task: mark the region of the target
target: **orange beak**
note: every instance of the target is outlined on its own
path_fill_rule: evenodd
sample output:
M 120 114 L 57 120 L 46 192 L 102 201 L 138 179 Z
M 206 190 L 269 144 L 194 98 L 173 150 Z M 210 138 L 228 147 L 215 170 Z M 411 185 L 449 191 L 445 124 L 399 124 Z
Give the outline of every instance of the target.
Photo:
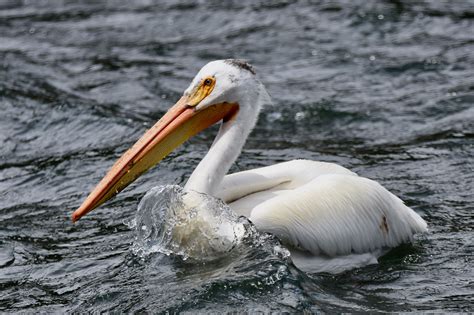
M 188 105 L 189 98 L 184 96 L 150 129 L 128 150 L 123 154 L 89 195 L 79 208 L 72 215 L 73 223 L 86 214 L 99 206 L 117 194 L 150 168 L 158 163 L 177 147 L 196 134 L 219 121 L 231 119 L 238 110 L 238 104 L 230 103 L 222 103 L 213 105 L 200 110 Z

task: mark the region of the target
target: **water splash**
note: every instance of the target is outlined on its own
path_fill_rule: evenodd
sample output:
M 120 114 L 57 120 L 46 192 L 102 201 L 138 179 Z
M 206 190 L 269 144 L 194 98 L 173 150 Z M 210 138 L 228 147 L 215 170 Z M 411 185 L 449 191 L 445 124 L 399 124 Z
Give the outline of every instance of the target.
M 180 186 L 172 185 L 154 187 L 144 196 L 139 205 L 135 218 L 129 225 L 136 233 L 132 251 L 142 258 L 157 252 L 169 255 L 173 254 L 181 257 L 185 260 L 198 261 L 210 261 L 228 255 L 228 253 L 241 246 L 254 247 L 264 247 L 279 257 L 285 258 L 289 256 L 289 252 L 280 246 L 277 240 L 267 235 L 260 235 L 254 227 L 246 218 L 237 216 L 230 207 L 220 200 L 205 194 L 184 191 Z

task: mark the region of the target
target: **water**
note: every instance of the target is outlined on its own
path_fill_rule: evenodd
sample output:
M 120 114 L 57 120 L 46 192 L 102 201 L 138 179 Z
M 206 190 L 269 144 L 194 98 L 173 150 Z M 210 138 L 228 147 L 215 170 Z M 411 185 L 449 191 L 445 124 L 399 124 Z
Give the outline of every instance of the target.
M 133 251 L 140 256 L 144 257 L 156 252 L 168 255 L 180 256 L 184 261 L 188 260 L 198 263 L 217 260 L 227 256 L 247 238 L 254 238 L 255 230 L 246 218 L 240 219 L 224 202 L 211 196 L 194 192 L 185 193 L 182 187 L 175 185 L 155 186 L 145 195 L 140 203 L 134 220 L 130 222 L 129 227 L 136 230 L 136 234 Z M 247 234 L 252 234 L 252 237 L 247 237 Z
M 135 1 L 133 5 L 125 1 L 0 1 L 0 311 L 12 312 L 161 311 L 320 311 L 332 312 L 428 310 L 473 311 L 473 217 L 474 44 L 474 1 L 258 1 L 239 1 L 223 3 L 216 1 Z M 250 60 L 276 104 L 265 109 L 232 172 L 298 158 L 335 162 L 378 181 L 401 198 L 428 221 L 430 232 L 410 245 L 399 246 L 380 259 L 380 263 L 334 275 L 301 273 L 278 249 L 278 242 L 271 238 L 216 260 L 198 264 L 158 252 L 141 255 L 135 251 L 137 232 L 129 223 L 136 217 L 139 201 L 154 185 L 183 184 L 214 138 L 215 127 L 194 138 L 110 202 L 73 225 L 69 217 L 116 159 L 177 100 L 199 68 L 210 60 L 234 57 Z

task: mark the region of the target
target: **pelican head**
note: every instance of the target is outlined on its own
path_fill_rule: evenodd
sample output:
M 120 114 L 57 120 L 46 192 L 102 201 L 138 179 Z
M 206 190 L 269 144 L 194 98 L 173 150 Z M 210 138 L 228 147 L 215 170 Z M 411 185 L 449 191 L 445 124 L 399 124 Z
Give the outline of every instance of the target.
M 150 168 L 158 163 L 177 147 L 196 134 L 218 122 L 223 122 L 218 139 L 232 124 L 234 133 L 239 131 L 241 140 L 233 146 L 239 153 L 248 134 L 255 124 L 262 103 L 269 99 L 263 86 L 256 77 L 254 70 L 248 63 L 239 60 L 229 59 L 210 62 L 200 70 L 177 103 L 127 151 L 119 159 L 89 195 L 80 207 L 73 213 L 72 218 L 74 222 L 117 194 Z M 195 172 L 193 182 L 204 181 L 206 185 L 217 184 Z M 219 173 L 226 172 L 230 166 L 228 162 L 223 167 L 218 165 Z M 232 164 L 238 155 L 232 154 Z M 216 165 L 220 161 L 211 161 Z
M 189 87 L 185 90 L 184 95 L 190 97 L 194 95 L 199 103 L 197 105 L 197 110 L 220 103 L 236 103 L 245 91 L 252 90 L 258 83 L 253 68 L 245 62 L 239 60 L 229 59 L 227 60 L 219 60 L 210 62 L 200 70 L 192 81 Z M 208 95 L 200 94 L 209 91 Z M 203 85 L 209 87 L 202 89 Z

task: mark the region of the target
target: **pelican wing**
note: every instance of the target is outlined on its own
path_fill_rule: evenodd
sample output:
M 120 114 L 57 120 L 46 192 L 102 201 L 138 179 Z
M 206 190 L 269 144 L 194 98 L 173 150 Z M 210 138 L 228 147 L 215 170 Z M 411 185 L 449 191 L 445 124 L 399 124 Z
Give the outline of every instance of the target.
M 319 162 L 308 160 L 292 160 L 265 167 L 240 172 L 228 175 L 226 175 L 222 181 L 220 190 L 217 194 L 218 197 L 229 203 L 254 193 L 262 191 L 263 192 L 276 189 L 294 189 L 303 185 L 324 174 L 343 174 L 356 176 L 358 175 L 345 168 L 336 164 L 323 162 Z
M 426 223 L 418 214 L 408 207 L 398 198 L 376 182 L 359 176 L 335 164 L 306 161 L 293 161 L 294 170 L 288 164 L 282 163 L 275 166 L 229 175 L 224 182 L 223 196 L 236 198 L 230 205 L 238 213 L 248 216 L 258 229 L 276 235 L 284 242 L 292 246 L 318 255 L 323 254 L 330 256 L 347 255 L 353 253 L 371 252 L 386 247 L 394 247 L 404 242 L 411 241 L 415 233 L 426 231 Z M 296 166 L 303 166 L 303 176 Z M 232 196 L 231 183 L 236 186 Z M 254 193 L 249 192 L 253 188 L 258 188 Z

